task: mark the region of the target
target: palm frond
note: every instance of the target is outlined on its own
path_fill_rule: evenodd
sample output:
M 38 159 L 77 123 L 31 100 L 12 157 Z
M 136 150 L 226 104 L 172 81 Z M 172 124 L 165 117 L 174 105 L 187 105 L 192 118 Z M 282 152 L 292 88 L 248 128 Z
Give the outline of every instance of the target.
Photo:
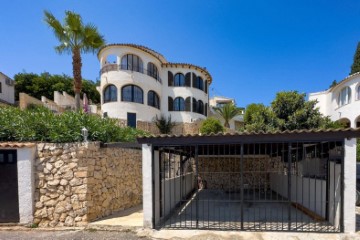
M 72 50 L 70 49 L 72 49 L 71 46 L 65 43 L 61 43 L 61 44 L 55 47 L 55 51 L 60 54 L 65 53 L 71 53 Z
M 66 28 L 68 29 L 69 33 L 73 35 L 72 37 L 76 37 L 77 35 L 81 35 L 81 34 L 83 31 L 83 26 L 82 19 L 80 15 L 71 11 L 66 11 L 65 22 Z
M 66 34 L 65 35 L 65 30 L 61 23 L 55 18 L 53 14 L 48 11 L 45 10 L 44 12 L 45 18 L 44 16 L 44 20 L 49 27 L 51 27 L 57 39 L 61 42 L 66 41 L 68 40 Z
M 83 52 L 93 52 L 93 53 L 105 44 L 105 40 L 103 36 L 99 34 L 97 27 L 92 24 L 87 24 L 84 28 L 83 36 L 82 51 Z

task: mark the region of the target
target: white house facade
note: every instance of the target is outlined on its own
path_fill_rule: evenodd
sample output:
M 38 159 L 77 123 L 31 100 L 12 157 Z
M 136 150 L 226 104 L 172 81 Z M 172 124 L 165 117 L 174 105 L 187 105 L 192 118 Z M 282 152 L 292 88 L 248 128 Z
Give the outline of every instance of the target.
M 7 76 L 1 72 L 0 73 L 0 102 L 7 104 L 13 104 L 15 103 L 15 99 L 14 80 L 11 79 Z
M 213 117 L 220 120 L 223 125 L 224 123 L 224 119 L 213 109 L 216 107 L 220 107 L 220 108 L 226 104 L 233 103 L 231 104 L 235 104 L 235 99 L 231 98 L 218 96 L 213 96 L 209 101 L 210 110 L 208 111 L 210 112 L 209 116 Z M 230 129 L 237 130 L 244 124 L 243 115 L 244 115 L 244 111 L 242 111 L 241 114 L 235 117 L 229 121 Z
M 208 87 L 211 83 L 212 79 L 210 74 L 205 68 L 186 63 L 173 63 L 169 62 L 160 54 L 146 47 L 132 44 L 111 44 L 104 47 L 99 51 L 98 56 L 100 63 L 100 73 L 101 77 L 99 91 L 101 95 L 101 109 L 104 116 L 126 120 L 128 126 L 136 127 L 137 121 L 152 122 L 156 116 L 160 117 L 160 115 L 167 117 L 171 115 L 172 121 L 183 123 L 190 123 L 200 119 L 205 119 L 208 113 Z
M 320 112 L 326 116 L 328 116 L 334 121 L 339 121 L 345 123 L 349 127 L 360 127 L 360 71 L 347 77 L 341 81 L 336 85 L 323 92 L 309 93 L 309 100 L 318 100 L 317 106 L 320 110 Z

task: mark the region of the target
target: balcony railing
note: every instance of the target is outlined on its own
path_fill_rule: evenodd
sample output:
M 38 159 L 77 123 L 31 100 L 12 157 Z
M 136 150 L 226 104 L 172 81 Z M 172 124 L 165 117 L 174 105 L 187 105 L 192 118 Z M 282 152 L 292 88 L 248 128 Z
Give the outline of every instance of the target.
M 115 71 L 124 70 L 133 72 L 137 72 L 145 74 L 153 78 L 157 81 L 161 83 L 162 83 L 162 81 L 158 73 L 156 74 L 152 71 L 148 71 L 148 70 L 142 67 L 138 66 L 125 65 L 111 64 L 106 64 L 105 67 L 104 65 L 100 71 L 100 75 L 101 74 L 111 71 Z

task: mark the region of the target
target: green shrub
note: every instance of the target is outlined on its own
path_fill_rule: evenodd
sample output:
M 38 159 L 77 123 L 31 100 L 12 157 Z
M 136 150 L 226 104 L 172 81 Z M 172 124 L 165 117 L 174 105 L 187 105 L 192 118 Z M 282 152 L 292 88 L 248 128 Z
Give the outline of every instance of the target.
M 206 120 L 202 122 L 202 124 L 200 128 L 200 133 L 203 134 L 217 133 L 221 132 L 221 134 L 224 130 L 224 128 L 223 126 L 219 120 L 214 118 L 207 118 Z
M 59 143 L 68 142 L 75 142 L 84 140 L 80 131 L 84 126 L 89 132 L 88 141 L 115 142 L 130 142 L 135 141 L 137 136 L 147 135 L 149 133 L 132 128 L 127 127 L 123 128 L 119 126 L 117 120 L 84 113 L 67 111 L 61 114 L 54 114 L 51 110 L 41 107 L 33 107 L 30 109 L 23 110 L 13 107 L 0 107 L 0 141 L 34 141 L 55 142 Z
M 357 162 L 360 162 L 360 139 L 357 139 L 357 153 L 356 154 Z

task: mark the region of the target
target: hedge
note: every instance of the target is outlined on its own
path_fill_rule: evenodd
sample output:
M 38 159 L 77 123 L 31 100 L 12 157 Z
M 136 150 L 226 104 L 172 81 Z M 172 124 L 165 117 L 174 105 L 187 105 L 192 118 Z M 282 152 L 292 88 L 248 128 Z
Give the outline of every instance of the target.
M 117 119 L 103 118 L 97 115 L 93 115 L 80 112 L 67 111 L 61 114 L 54 113 L 49 109 L 42 107 L 34 107 L 24 110 L 13 107 L 0 107 L 0 141 L 30 141 L 53 142 L 59 143 L 84 141 L 80 130 L 84 127 L 88 129 L 88 141 L 113 142 L 131 142 L 136 141 L 137 136 L 149 135 L 146 132 L 128 127 L 119 127 Z

